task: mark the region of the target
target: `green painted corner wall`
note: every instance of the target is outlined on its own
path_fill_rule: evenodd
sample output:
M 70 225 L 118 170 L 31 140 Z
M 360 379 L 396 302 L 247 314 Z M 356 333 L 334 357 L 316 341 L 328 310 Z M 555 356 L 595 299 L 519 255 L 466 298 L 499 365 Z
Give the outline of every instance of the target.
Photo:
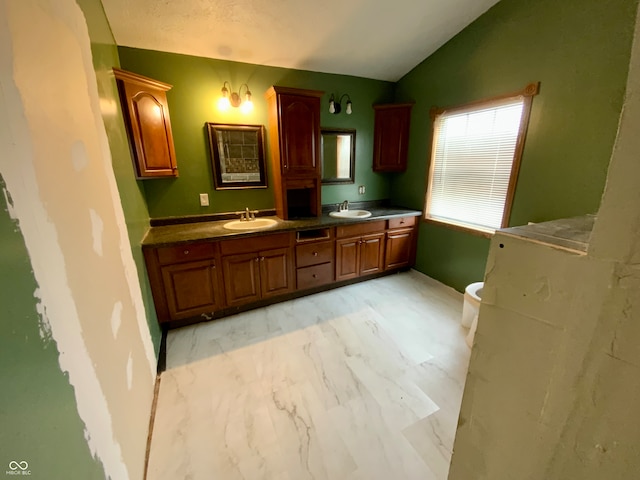
M 637 0 L 563 0 L 502 0 L 399 81 L 396 86 L 395 101 L 414 100 L 409 151 L 409 165 L 406 173 L 394 176 L 391 181 L 391 198 L 396 203 L 422 210 L 431 138 L 429 110 L 432 106 L 453 106 L 518 90 L 533 81 L 541 81 L 540 94 L 534 98 L 529 128 L 509 225 L 519 225 L 596 212 L 599 206 L 617 128 L 625 87 Z M 489 240 L 439 226 L 423 224 L 420 229 L 417 269 L 461 291 L 467 284 L 483 279 Z
M 116 84 L 111 68 L 120 66 L 117 48 L 101 4 L 100 0 L 76 0 L 86 18 L 91 40 L 92 58 L 98 85 L 98 92 L 101 100 L 102 112 L 112 158 L 112 163 L 125 218 L 131 248 L 136 266 L 148 323 L 156 356 L 158 357 L 162 333 L 158 323 L 141 247 L 141 241 L 149 227 L 149 214 L 142 184 L 136 180 Z
M 58 360 L 59 352 L 55 343 L 42 325 L 36 293 L 38 286 L 34 277 L 29 256 L 18 224 L 10 218 L 5 195 L 0 195 L 0 269 L 3 273 L 0 300 L 3 316 L 0 325 L 0 383 L 2 387 L 0 395 L 0 463 L 2 470 L 10 471 L 9 463 L 26 461 L 32 478 L 61 479 L 65 478 L 104 479 L 104 471 L 100 462 L 93 457 L 85 439 L 84 424 L 78 414 L 74 392 L 66 373 L 62 372 Z M 4 182 L 0 180 L 0 189 L 5 190 Z
M 325 92 L 322 100 L 321 123 L 323 127 L 356 128 L 356 176 L 354 185 L 327 185 L 322 188 L 322 203 L 336 203 L 344 200 L 355 201 L 384 199 L 390 196 L 388 176 L 372 172 L 372 142 L 374 113 L 371 104 L 388 102 L 393 100 L 393 83 L 354 77 L 272 67 L 124 47 L 118 47 L 122 68 L 174 85 L 167 95 L 179 173 L 179 178 L 146 180 L 142 182 L 149 213 L 152 218 L 227 212 L 246 208 L 267 209 L 274 207 L 270 160 L 267 160 L 269 183 L 268 189 L 215 191 L 205 123 L 260 124 L 268 128 L 267 104 L 264 94 L 271 85 L 321 90 Z M 245 82 L 252 92 L 254 112 L 244 115 L 236 108 L 228 112 L 218 112 L 217 104 L 224 81 L 229 81 L 234 92 Z M 330 93 L 337 95 L 348 93 L 353 103 L 353 115 L 332 115 L 327 111 Z M 210 207 L 200 207 L 199 193 L 209 193 Z M 358 195 L 358 185 L 366 185 L 366 194 Z M 267 141 L 267 158 L 271 158 Z

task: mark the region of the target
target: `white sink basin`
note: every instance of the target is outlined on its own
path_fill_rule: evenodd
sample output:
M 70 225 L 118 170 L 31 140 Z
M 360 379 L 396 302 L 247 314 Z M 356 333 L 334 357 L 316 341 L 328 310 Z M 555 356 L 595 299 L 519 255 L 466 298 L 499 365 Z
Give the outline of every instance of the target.
M 258 218 L 258 219 L 246 221 L 236 220 L 225 223 L 223 227 L 230 230 L 259 230 L 266 229 L 272 227 L 277 224 L 276 220 L 265 218 Z
M 359 218 L 357 219 L 367 218 L 371 216 L 371 212 L 364 210 L 345 210 L 343 211 L 335 212 L 330 212 L 329 215 L 333 217 L 342 218 Z

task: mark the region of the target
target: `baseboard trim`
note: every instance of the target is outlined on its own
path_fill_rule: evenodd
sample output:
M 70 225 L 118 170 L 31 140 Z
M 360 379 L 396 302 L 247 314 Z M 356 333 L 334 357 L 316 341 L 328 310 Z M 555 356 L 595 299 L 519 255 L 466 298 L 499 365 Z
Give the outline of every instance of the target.
M 158 374 L 155 381 L 153 398 L 150 416 L 146 449 L 145 455 L 144 470 L 144 480 L 147 479 L 149 460 L 151 444 L 155 419 L 158 397 L 161 379 L 160 373 Z

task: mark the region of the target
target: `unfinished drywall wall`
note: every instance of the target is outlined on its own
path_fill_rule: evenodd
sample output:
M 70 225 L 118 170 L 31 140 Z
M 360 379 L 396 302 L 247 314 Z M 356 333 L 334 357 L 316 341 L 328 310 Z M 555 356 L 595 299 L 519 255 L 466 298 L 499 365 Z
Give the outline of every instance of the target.
M 477 332 L 461 409 L 449 480 L 479 479 L 504 480 L 574 479 L 589 480 L 636 478 L 640 469 L 638 416 L 637 409 L 640 399 L 640 196 L 638 189 L 640 144 L 637 133 L 640 128 L 640 22 L 637 17 L 623 112 L 609 170 L 604 196 L 586 252 L 571 251 L 500 232 L 492 240 L 486 274 Z
M 123 213 L 115 182 L 91 57 L 90 43 L 84 16 L 74 0 L 1 0 L 0 14 L 3 24 L 0 30 L 0 146 L 0 174 L 4 179 L 10 214 L 18 222 L 38 287 L 35 293 L 43 335 L 51 348 L 57 348 L 59 367 L 67 376 L 74 393 L 75 407 L 84 426 L 84 433 L 90 453 L 102 463 L 105 477 L 116 479 L 142 478 L 146 441 L 155 375 L 155 360 L 135 265 L 129 245 Z M 27 443 L 51 442 L 46 447 L 57 455 L 73 457 L 59 439 L 26 438 Z M 29 360 L 18 356 L 17 361 Z

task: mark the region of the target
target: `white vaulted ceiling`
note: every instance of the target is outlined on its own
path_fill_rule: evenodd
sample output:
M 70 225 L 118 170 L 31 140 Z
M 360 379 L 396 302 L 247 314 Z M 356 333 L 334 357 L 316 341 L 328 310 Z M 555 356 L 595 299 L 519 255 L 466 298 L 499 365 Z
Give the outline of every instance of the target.
M 126 46 L 257 64 L 356 76 L 381 80 L 396 81 L 492 6 L 499 0 L 223 0 L 102 0 L 117 44 Z

